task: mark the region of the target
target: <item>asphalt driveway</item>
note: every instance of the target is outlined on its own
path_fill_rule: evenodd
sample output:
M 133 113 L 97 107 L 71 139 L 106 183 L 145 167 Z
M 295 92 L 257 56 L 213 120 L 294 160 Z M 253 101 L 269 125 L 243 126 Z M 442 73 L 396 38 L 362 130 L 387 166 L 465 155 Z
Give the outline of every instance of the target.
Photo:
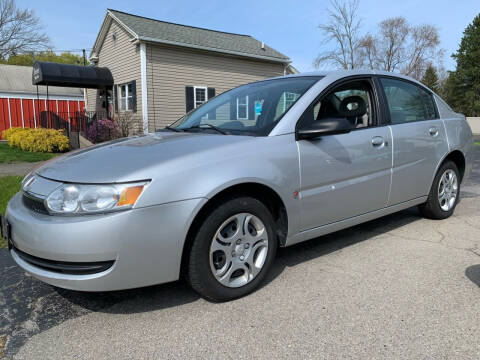
M 424 220 L 414 208 L 289 248 L 280 250 L 274 269 L 265 286 L 248 297 L 224 304 L 212 304 L 201 299 L 181 282 L 135 290 L 107 293 L 81 293 L 53 288 L 25 275 L 12 262 L 6 250 L 0 250 L 0 350 L 4 341 L 4 355 L 21 359 L 78 359 L 169 358 L 247 359 L 254 358 L 376 359 L 387 358 L 432 359 L 480 359 L 480 146 L 476 146 L 475 172 L 462 186 L 462 199 L 453 217 L 443 221 Z

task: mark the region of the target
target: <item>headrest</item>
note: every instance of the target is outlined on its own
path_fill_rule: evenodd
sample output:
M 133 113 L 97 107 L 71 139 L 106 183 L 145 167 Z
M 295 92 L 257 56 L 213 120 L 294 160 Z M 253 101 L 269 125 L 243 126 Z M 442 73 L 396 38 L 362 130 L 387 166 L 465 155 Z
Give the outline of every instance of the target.
M 366 114 L 367 110 L 366 103 L 362 97 L 358 96 L 351 96 L 344 98 L 341 102 L 339 107 L 339 111 L 338 111 L 341 116 L 348 117 L 360 117 Z

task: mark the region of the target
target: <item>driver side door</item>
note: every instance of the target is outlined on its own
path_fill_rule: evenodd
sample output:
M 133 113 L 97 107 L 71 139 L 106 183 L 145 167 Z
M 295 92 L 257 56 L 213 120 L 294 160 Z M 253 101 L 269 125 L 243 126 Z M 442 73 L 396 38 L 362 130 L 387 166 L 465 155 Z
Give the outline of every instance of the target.
M 351 124 L 351 132 L 320 136 L 313 139 L 297 141 L 300 163 L 301 185 L 300 189 L 301 207 L 301 231 L 308 230 L 380 209 L 386 206 L 390 190 L 392 157 L 391 134 L 388 126 L 383 125 L 375 88 L 371 78 L 355 78 L 355 80 L 344 81 L 335 86 L 310 105 L 297 124 L 297 131 L 317 121 L 343 121 L 348 120 Z

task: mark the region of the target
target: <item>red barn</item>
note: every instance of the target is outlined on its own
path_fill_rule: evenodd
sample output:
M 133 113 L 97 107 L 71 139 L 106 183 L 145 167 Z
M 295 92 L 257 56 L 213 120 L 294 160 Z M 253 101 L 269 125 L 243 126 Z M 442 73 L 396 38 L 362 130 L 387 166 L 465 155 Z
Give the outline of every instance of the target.
M 11 65 L 0 65 L 0 136 L 2 131 L 12 127 L 40 127 L 45 114 L 63 119 L 67 121 L 79 113 L 83 113 L 85 106 L 83 89 L 52 86 L 48 87 L 48 99 L 47 97 L 47 86 L 39 86 L 37 95 L 37 87 L 32 84 L 32 67 Z

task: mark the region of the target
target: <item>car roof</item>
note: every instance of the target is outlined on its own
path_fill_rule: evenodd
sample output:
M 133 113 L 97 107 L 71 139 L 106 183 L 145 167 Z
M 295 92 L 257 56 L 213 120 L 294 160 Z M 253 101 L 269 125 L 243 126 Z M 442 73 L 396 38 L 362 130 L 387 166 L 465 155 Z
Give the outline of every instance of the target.
M 306 72 L 294 74 L 283 76 L 277 77 L 280 78 L 301 77 L 312 76 L 319 76 L 324 77 L 328 76 L 339 77 L 337 78 L 343 77 L 359 75 L 381 75 L 393 77 L 410 81 L 425 87 L 425 85 L 413 78 L 397 73 L 379 70 L 360 69 L 358 70 L 346 70 L 318 71 Z

